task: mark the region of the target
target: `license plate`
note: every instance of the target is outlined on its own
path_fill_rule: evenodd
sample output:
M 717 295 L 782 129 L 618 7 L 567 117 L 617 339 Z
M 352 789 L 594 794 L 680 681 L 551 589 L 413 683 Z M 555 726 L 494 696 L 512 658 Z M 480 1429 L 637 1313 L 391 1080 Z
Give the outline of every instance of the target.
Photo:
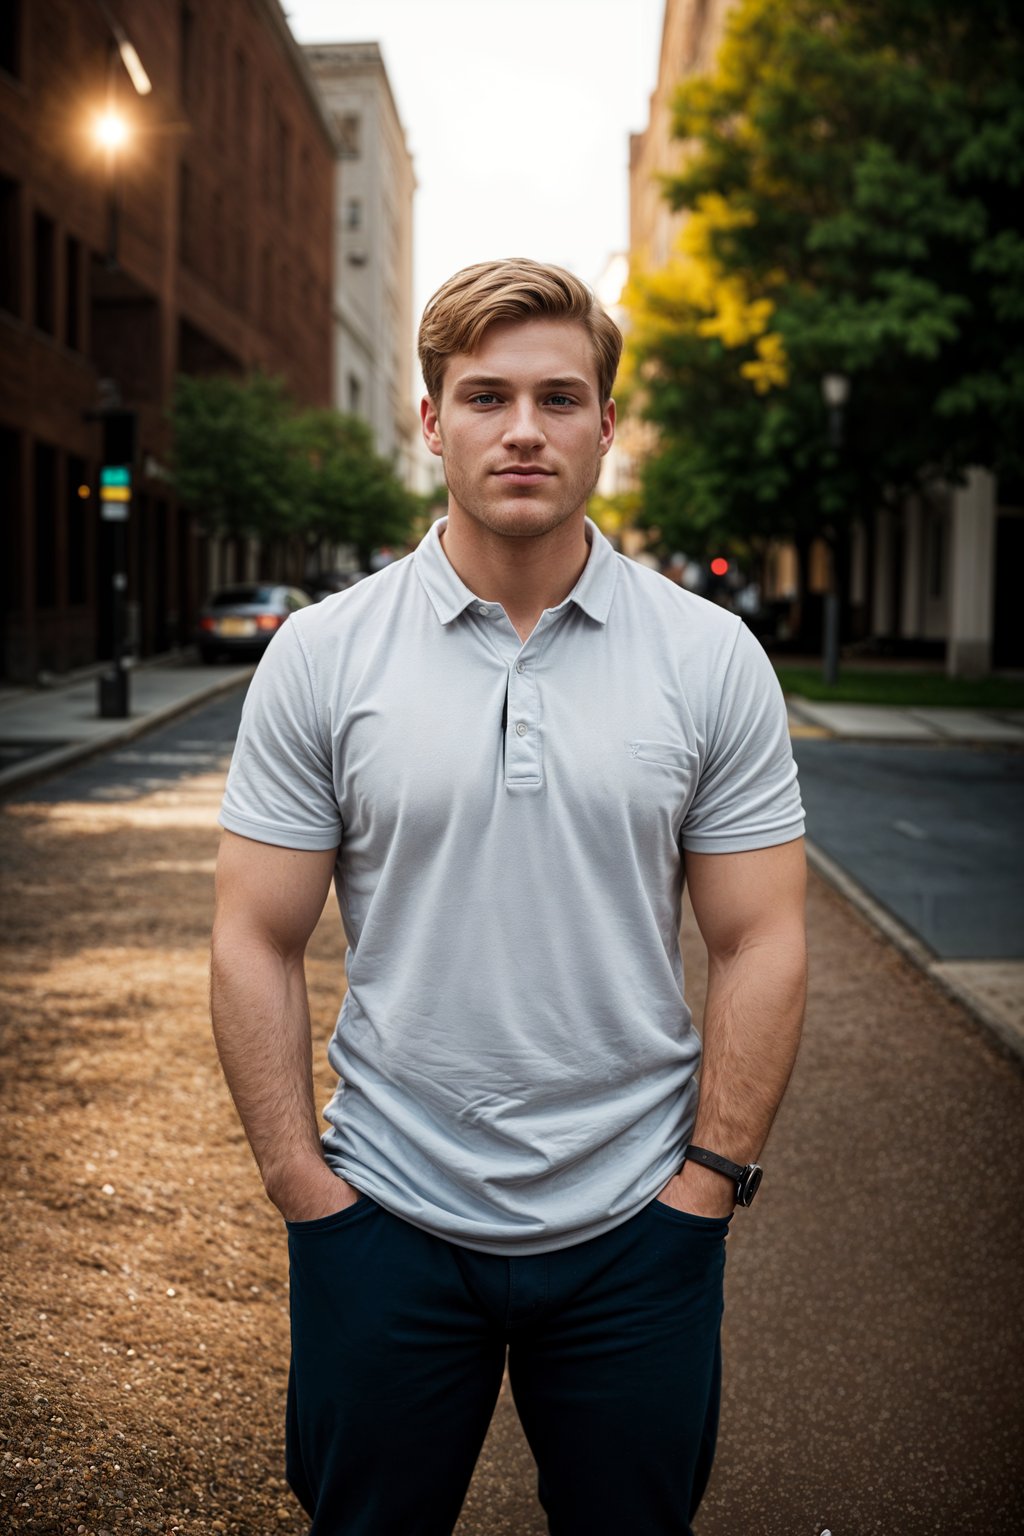
M 256 620 L 236 617 L 228 617 L 219 621 L 218 630 L 219 635 L 226 638 L 247 638 L 256 635 Z

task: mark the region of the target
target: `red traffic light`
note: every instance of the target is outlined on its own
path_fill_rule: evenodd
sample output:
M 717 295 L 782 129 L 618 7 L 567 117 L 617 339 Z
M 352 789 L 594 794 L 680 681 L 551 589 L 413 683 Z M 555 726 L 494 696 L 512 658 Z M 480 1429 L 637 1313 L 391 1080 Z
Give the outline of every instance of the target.
M 721 577 L 728 573 L 729 567 L 729 561 L 721 557 L 715 557 L 710 564 L 710 569 L 713 575 L 717 577 Z

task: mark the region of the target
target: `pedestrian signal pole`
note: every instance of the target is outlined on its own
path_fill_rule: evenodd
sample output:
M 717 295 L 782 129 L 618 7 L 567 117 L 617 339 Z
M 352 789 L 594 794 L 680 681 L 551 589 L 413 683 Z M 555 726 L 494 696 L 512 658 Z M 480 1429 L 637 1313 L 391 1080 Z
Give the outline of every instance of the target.
M 99 680 L 99 713 L 101 718 L 126 718 L 129 714 L 129 690 L 126 645 L 126 607 L 127 583 L 126 536 L 131 494 L 131 470 L 129 465 L 104 465 L 100 472 L 100 514 L 102 520 L 113 524 L 112 615 L 113 652 L 112 665 L 101 674 Z

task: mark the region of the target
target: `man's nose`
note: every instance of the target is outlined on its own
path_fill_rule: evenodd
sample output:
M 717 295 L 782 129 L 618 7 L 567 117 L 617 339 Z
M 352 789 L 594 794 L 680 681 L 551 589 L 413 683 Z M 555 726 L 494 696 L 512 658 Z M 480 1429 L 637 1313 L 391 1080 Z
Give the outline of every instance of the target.
M 503 433 L 503 442 L 510 447 L 524 448 L 537 446 L 545 441 L 545 433 L 540 412 L 535 402 L 531 400 L 517 400 L 513 404 L 506 421 Z

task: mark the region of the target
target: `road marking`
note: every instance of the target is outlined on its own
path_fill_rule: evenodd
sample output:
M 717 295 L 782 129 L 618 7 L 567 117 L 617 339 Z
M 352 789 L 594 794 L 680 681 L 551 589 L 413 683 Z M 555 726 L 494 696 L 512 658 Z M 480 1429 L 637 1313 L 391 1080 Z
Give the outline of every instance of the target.
M 820 739 L 831 738 L 833 733 L 821 726 L 798 723 L 790 720 L 789 727 L 790 738 L 807 739 Z
M 896 820 L 892 824 L 895 829 L 910 838 L 917 840 L 928 840 L 929 836 L 927 831 L 908 820 Z

